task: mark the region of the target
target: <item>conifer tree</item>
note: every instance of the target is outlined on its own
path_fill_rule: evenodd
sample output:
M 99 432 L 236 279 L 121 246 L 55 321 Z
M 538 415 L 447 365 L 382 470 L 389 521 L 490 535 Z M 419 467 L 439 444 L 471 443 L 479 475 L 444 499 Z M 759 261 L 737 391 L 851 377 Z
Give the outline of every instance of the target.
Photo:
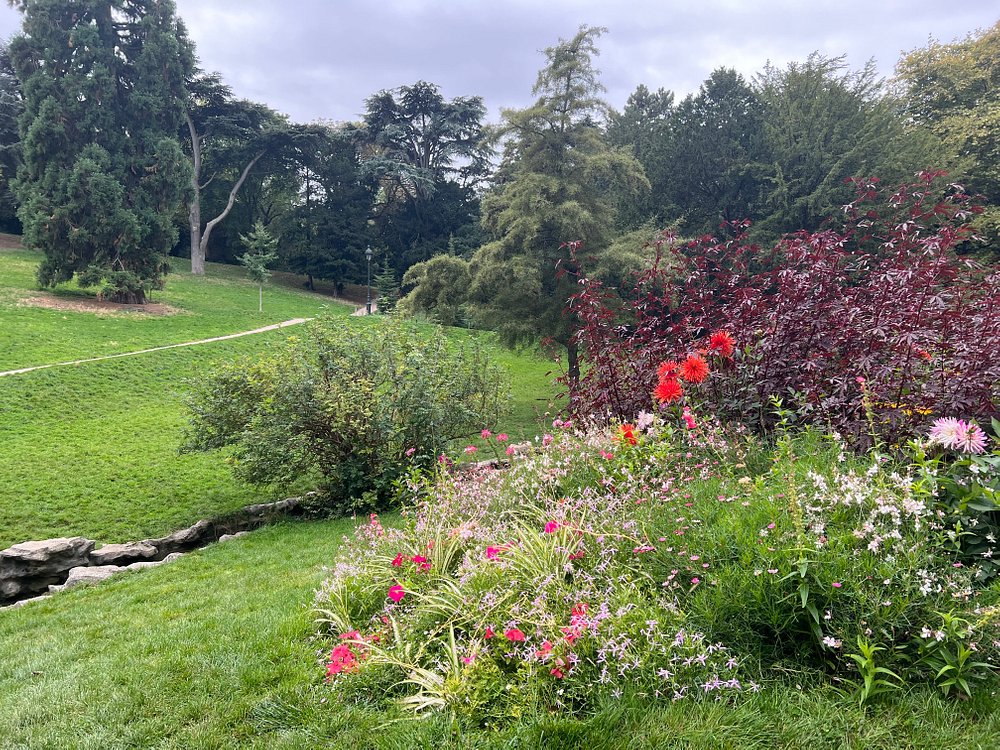
M 596 258 L 607 250 L 615 229 L 615 202 L 626 190 L 637 196 L 649 187 L 640 165 L 631 154 L 608 146 L 596 119 L 608 110 L 600 95 L 603 88 L 591 60 L 597 53 L 596 40 L 605 29 L 583 26 L 572 39 L 545 50 L 548 64 L 539 73 L 533 93 L 540 98 L 529 109 L 503 111 L 507 141 L 498 188 L 482 200 L 483 224 L 496 238 L 478 250 L 471 261 L 472 282 L 469 299 L 474 319 L 485 327 L 497 329 L 508 342 L 546 336 L 566 347 L 570 381 L 574 383 L 579 371 L 573 319 L 565 314 L 566 304 L 576 288 L 573 277 L 562 272 L 577 270 L 566 243 L 581 242 L 585 251 L 579 256 Z
M 143 303 L 148 289 L 162 287 L 166 254 L 178 239 L 174 218 L 190 183 L 190 167 L 177 141 L 185 99 L 184 82 L 193 70 L 193 50 L 171 0 L 12 0 L 11 4 L 23 12 L 23 35 L 12 41 L 11 54 L 24 91 L 24 113 L 20 119 L 24 162 L 15 182 L 26 244 L 46 254 L 37 274 L 40 283 L 48 287 L 75 277 L 85 286 L 102 286 L 101 294 L 116 302 Z

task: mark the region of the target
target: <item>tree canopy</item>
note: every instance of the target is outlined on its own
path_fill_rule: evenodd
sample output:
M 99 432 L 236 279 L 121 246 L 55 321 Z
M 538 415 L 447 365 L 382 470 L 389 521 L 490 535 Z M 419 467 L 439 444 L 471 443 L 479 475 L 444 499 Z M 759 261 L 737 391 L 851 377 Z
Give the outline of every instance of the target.
M 37 275 L 42 285 L 53 285 L 77 275 L 83 285 L 103 284 L 103 293 L 119 302 L 143 302 L 147 290 L 161 285 L 166 256 L 176 240 L 175 210 L 185 196 L 191 172 L 176 139 L 186 97 L 185 84 L 193 65 L 192 48 L 170 0 L 84 0 L 71 4 L 58 0 L 13 3 L 24 12 L 23 33 L 12 42 L 11 53 L 24 93 L 24 112 L 19 120 L 24 160 L 15 183 L 26 244 L 46 253 Z
M 954 177 L 967 182 L 968 189 L 985 197 L 988 205 L 975 224 L 997 253 L 1000 240 L 1000 85 L 1000 21 L 991 28 L 970 35 L 963 40 L 947 45 L 933 40 L 925 47 L 911 51 L 902 58 L 897 67 L 897 81 L 901 84 L 905 110 L 916 130 L 927 130 L 939 140 L 950 163 L 938 165 L 950 167 Z

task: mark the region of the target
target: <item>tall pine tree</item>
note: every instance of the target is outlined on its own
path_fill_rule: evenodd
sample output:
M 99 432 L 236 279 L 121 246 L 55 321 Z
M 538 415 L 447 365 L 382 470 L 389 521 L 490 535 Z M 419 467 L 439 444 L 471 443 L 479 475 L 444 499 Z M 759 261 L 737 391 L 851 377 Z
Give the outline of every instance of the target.
M 116 302 L 143 303 L 148 290 L 162 286 L 166 254 L 178 239 L 174 216 L 190 184 L 190 166 L 176 139 L 184 115 L 184 82 L 193 70 L 193 50 L 171 0 L 12 0 L 11 4 L 23 12 L 23 35 L 12 41 L 11 54 L 24 90 L 24 113 L 20 121 L 24 162 L 15 183 L 26 244 L 46 254 L 37 274 L 41 284 L 51 286 L 76 276 L 84 286 L 102 285 L 102 294 Z
M 572 268 L 577 261 L 586 258 L 598 259 L 606 250 L 614 234 L 617 200 L 628 191 L 637 197 L 650 187 L 641 167 L 631 154 L 608 145 L 596 120 L 608 111 L 600 95 L 603 89 L 591 59 L 598 54 L 596 40 L 605 29 L 583 26 L 574 37 L 545 50 L 547 65 L 539 73 L 533 92 L 538 98 L 534 105 L 524 110 L 505 110 L 503 132 L 508 137 L 497 188 L 482 200 L 483 224 L 496 238 L 476 251 L 470 266 L 472 278 L 469 300 L 475 320 L 485 327 L 496 328 L 508 342 L 546 336 L 566 347 L 570 383 L 575 383 L 579 369 L 574 319 L 565 313 L 567 303 L 576 288 L 573 278 L 562 271 L 589 270 Z M 572 259 L 565 243 L 583 242 L 582 258 Z

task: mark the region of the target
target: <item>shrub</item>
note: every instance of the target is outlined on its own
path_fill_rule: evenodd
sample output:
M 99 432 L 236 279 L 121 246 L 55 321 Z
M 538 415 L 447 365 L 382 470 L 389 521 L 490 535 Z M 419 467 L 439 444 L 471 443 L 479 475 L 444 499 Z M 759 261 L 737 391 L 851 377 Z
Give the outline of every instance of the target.
M 699 414 L 695 428 L 675 427 L 647 413 L 635 424 L 577 432 L 561 420 L 539 444 L 510 446 L 510 468 L 446 473 L 411 486 L 417 500 L 399 528 L 385 529 L 374 516 L 348 542 L 315 600 L 321 631 L 338 647 L 350 642 L 363 654 L 354 671 L 329 676 L 332 687 L 343 700 L 366 702 L 371 681 L 357 678 L 374 668 L 398 691 L 385 696 L 420 713 L 444 708 L 481 726 L 549 712 L 584 714 L 628 696 L 645 701 L 731 698 L 789 673 L 830 679 L 847 691 L 854 682 L 862 703 L 904 681 L 943 684 L 958 674 L 947 690 L 966 695 L 991 676 L 1000 648 L 1000 589 L 977 578 L 978 563 L 963 564 L 943 542 L 949 521 L 907 468 L 850 458 L 842 441 L 812 433 L 783 437 L 769 454 L 747 435 L 729 434 Z
M 858 183 L 858 200 L 845 207 L 846 228 L 791 234 L 768 252 L 746 242 L 747 222 L 730 225 L 736 234 L 730 239 L 702 238 L 683 244 L 665 236 L 658 242 L 656 262 L 621 297 L 586 279 L 569 306 L 580 322 L 579 338 L 588 366 L 570 405 L 579 419 L 629 419 L 650 405 L 657 364 L 706 346 L 710 332 L 729 331 L 736 343 L 735 359 L 716 369 L 699 394 L 711 412 L 768 430 L 776 424 L 769 400 L 777 396 L 797 422 L 837 429 L 853 446 L 868 446 L 873 437 L 897 446 L 936 416 L 956 414 L 987 420 L 1000 411 L 1000 273 L 983 269 L 957 255 L 954 249 L 970 237 L 966 222 L 976 210 L 957 185 L 939 192 L 940 173 L 924 173 L 918 182 L 888 194 L 873 181 Z
M 505 401 L 500 371 L 476 342 L 455 343 L 436 330 L 421 330 L 391 319 L 351 328 L 334 319 L 321 319 L 309 325 L 303 337 L 290 339 L 288 345 L 270 355 L 224 365 L 200 384 L 187 402 L 192 415 L 183 450 L 226 449 L 236 475 L 249 483 L 286 486 L 306 475 L 318 475 L 331 510 L 384 507 L 392 495 L 393 483 L 411 467 L 430 467 L 452 439 L 477 433 L 485 425 L 495 425 Z

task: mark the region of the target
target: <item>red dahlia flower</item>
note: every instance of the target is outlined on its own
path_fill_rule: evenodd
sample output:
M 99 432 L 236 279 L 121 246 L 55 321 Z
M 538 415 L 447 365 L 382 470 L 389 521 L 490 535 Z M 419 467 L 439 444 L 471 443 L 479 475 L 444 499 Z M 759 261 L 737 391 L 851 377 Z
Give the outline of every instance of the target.
M 692 383 L 701 383 L 709 376 L 709 369 L 707 364 L 699 355 L 689 355 L 681 366 L 680 370 L 680 374 L 683 379 Z
M 657 372 L 658 376 L 661 380 L 667 378 L 676 378 L 679 367 L 680 367 L 678 363 L 674 361 L 664 361 L 659 366 Z
M 735 342 L 731 334 L 726 331 L 720 330 L 711 334 L 709 342 L 709 346 L 710 350 L 717 351 L 724 357 L 731 357 L 735 348 Z
M 669 403 L 679 400 L 683 395 L 683 390 L 679 382 L 673 378 L 667 378 L 661 380 L 654 391 L 654 397 L 662 403 Z

